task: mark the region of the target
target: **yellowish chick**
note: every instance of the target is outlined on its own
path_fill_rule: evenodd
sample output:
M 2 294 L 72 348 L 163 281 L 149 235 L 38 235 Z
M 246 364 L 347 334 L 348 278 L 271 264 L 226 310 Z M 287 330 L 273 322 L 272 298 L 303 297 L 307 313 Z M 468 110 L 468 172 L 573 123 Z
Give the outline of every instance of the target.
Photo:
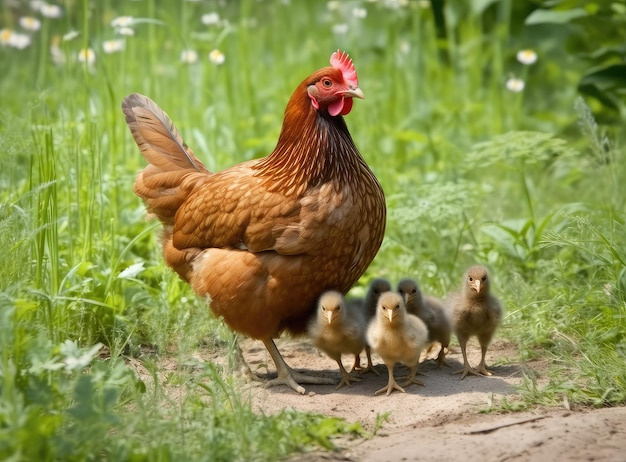
M 408 313 L 401 295 L 395 292 L 386 292 L 380 295 L 377 307 L 376 317 L 370 322 L 367 332 L 367 342 L 371 347 L 383 360 L 388 369 L 389 378 L 387 386 L 375 392 L 375 396 L 384 392 L 388 395 L 395 389 L 405 393 L 402 387 L 415 383 L 423 386 L 423 383 L 415 378 L 421 352 L 427 342 L 428 332 L 425 324 L 417 317 Z M 411 368 L 406 381 L 400 386 L 394 378 L 393 369 L 397 361 Z
M 404 299 L 408 313 L 412 314 L 420 318 L 426 325 L 428 329 L 428 340 L 430 344 L 429 351 L 436 342 L 440 344 L 441 348 L 436 359 L 437 367 L 441 367 L 442 364 L 449 366 L 445 361 L 445 353 L 450 343 L 451 331 L 450 321 L 446 315 L 443 304 L 438 298 L 431 296 L 424 296 L 415 280 L 407 278 L 401 280 L 398 285 L 397 290 Z
M 388 280 L 381 278 L 374 278 L 370 284 L 365 299 L 351 299 L 346 303 L 351 306 L 363 311 L 367 324 L 373 319 L 376 314 L 376 309 L 379 297 L 384 292 L 391 291 L 391 285 Z M 371 357 L 371 349 L 370 345 L 366 343 L 365 348 L 367 359 L 367 367 L 363 369 L 360 365 L 360 353 L 355 355 L 355 359 L 353 368 L 350 372 L 355 369 L 362 373 L 370 371 L 379 376 L 379 372 L 374 369 Z
M 502 310 L 499 300 L 490 293 L 490 281 L 487 268 L 478 265 L 471 267 L 466 271 L 461 291 L 452 293 L 446 301 L 446 307 L 451 318 L 452 328 L 459 342 L 463 357 L 464 365 L 462 369 L 454 372 L 454 374 L 462 374 L 460 379 L 464 379 L 467 375 L 484 375 L 489 376 L 493 374 L 486 368 L 485 361 L 486 353 L 495 331 L 501 322 Z M 472 335 L 477 337 L 481 347 L 481 360 L 477 369 L 472 368 L 468 363 L 466 351 L 467 342 Z
M 309 323 L 307 331 L 310 339 L 315 346 L 337 362 L 341 373 L 341 380 L 337 387 L 339 390 L 343 385 L 350 386 L 350 380 L 360 380 L 351 377 L 344 367 L 342 361 L 342 354 L 357 354 L 361 352 L 365 345 L 366 322 L 362 311 L 349 307 L 345 302 L 341 292 L 329 291 L 322 294 L 319 300 L 316 314 Z

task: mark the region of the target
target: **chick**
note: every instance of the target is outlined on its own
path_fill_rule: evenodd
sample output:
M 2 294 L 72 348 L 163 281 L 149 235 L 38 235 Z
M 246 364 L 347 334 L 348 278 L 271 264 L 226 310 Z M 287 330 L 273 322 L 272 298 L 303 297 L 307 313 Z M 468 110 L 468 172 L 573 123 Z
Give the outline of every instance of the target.
M 474 375 L 493 375 L 486 369 L 485 358 L 488 346 L 501 319 L 502 313 L 501 305 L 497 298 L 490 294 L 490 283 L 488 271 L 484 266 L 472 266 L 466 271 L 461 291 L 450 294 L 446 302 L 446 308 L 451 319 L 452 328 L 459 342 L 463 356 L 464 368 L 454 372 L 454 374 L 461 374 L 461 380 L 469 374 Z M 471 368 L 467 360 L 466 349 L 467 341 L 473 335 L 477 336 L 481 349 L 481 360 L 477 369 Z
M 363 312 L 367 323 L 368 323 L 373 319 L 376 314 L 376 308 L 380 294 L 384 292 L 391 291 L 391 285 L 388 280 L 381 278 L 374 278 L 370 284 L 365 299 L 354 299 L 348 300 L 347 304 L 360 310 Z M 356 354 L 354 364 L 351 371 L 357 369 L 361 374 L 369 371 L 374 372 L 377 376 L 380 373 L 374 369 L 371 357 L 371 349 L 370 345 L 366 343 L 365 348 L 367 359 L 367 368 L 361 368 L 360 363 L 360 353 Z
M 428 333 L 425 324 L 417 317 L 406 312 L 406 307 L 400 294 L 393 292 L 386 292 L 380 295 L 377 307 L 376 317 L 370 322 L 367 332 L 367 341 L 375 352 L 379 354 L 388 368 L 389 379 L 388 385 L 375 392 L 375 396 L 385 391 L 388 396 L 394 389 L 404 392 L 402 387 L 413 383 L 423 385 L 423 383 L 415 379 L 421 351 L 427 343 Z M 401 386 L 395 381 L 393 369 L 396 362 L 400 362 L 409 367 L 410 372 L 405 383 Z
M 441 348 L 436 359 L 437 367 L 441 367 L 442 364 L 449 366 L 445 361 L 445 351 L 448 347 L 450 342 L 451 330 L 450 322 L 444 310 L 444 306 L 440 300 L 432 296 L 424 296 L 415 280 L 406 278 L 401 280 L 398 285 L 397 290 L 404 299 L 408 313 L 412 314 L 420 318 L 426 325 L 428 329 L 428 342 L 432 345 L 436 342 L 441 343 Z
M 351 354 L 357 354 L 362 351 L 365 345 L 366 321 L 364 315 L 360 310 L 349 307 L 345 302 L 341 292 L 329 291 L 322 294 L 318 302 L 318 308 L 316 314 L 309 322 L 307 332 L 313 344 L 338 363 L 342 378 L 337 387 L 339 390 L 343 385 L 350 386 L 350 380 L 359 380 L 351 377 L 344 367 L 341 359 L 342 353 Z

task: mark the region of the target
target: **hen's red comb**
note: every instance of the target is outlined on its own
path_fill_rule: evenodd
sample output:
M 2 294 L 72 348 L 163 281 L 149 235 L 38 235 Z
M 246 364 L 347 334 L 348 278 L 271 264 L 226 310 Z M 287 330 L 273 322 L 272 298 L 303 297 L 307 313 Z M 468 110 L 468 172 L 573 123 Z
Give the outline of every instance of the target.
M 352 61 L 348 54 L 339 49 L 332 54 L 330 60 L 330 64 L 334 67 L 342 71 L 343 77 L 348 84 L 353 87 L 358 87 L 358 79 L 357 74 Z

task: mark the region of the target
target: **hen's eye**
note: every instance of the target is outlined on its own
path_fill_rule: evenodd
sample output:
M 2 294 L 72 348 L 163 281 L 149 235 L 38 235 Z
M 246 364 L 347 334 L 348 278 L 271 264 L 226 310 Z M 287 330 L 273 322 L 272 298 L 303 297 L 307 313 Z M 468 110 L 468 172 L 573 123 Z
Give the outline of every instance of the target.
M 324 79 L 322 82 L 323 86 L 327 88 L 328 88 L 332 86 L 332 84 L 331 80 L 328 79 Z

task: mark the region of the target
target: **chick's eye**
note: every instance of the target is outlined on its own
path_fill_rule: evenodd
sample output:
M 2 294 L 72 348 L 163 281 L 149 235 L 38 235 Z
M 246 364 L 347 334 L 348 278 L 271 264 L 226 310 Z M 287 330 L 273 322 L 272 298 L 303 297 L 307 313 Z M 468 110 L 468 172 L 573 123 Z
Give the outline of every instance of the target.
M 332 81 L 329 79 L 323 79 L 322 82 L 323 86 L 327 88 L 331 87 L 332 85 Z
M 486 276 L 482 277 L 482 282 L 484 282 L 488 279 L 485 277 Z
M 473 278 L 472 277 L 468 277 L 468 279 L 471 283 L 473 280 Z
M 415 290 L 414 288 L 411 293 L 414 294 L 417 292 L 416 288 Z

